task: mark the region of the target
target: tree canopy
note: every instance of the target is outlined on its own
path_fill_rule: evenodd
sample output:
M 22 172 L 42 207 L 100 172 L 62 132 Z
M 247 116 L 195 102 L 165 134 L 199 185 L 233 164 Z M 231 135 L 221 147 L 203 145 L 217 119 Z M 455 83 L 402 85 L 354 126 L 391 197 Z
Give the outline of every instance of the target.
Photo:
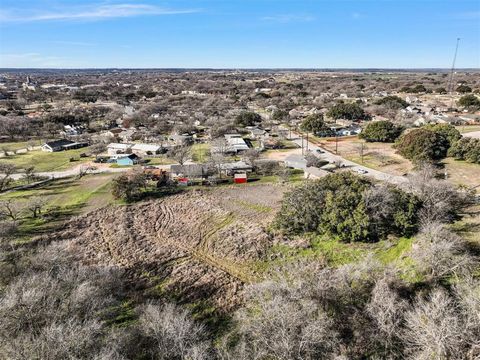
M 460 106 L 465 107 L 480 108 L 480 99 L 476 96 L 472 94 L 467 95 L 463 96 L 458 100 L 457 104 Z
M 389 121 L 377 121 L 367 124 L 367 125 L 360 134 L 359 137 L 369 142 L 393 142 L 402 134 L 403 128 L 394 124 Z
M 396 147 L 399 153 L 406 158 L 416 162 L 440 160 L 446 156 L 449 144 L 444 137 L 434 131 L 423 128 L 412 130 L 404 134 L 397 140 Z
M 331 108 L 327 113 L 327 116 L 334 119 L 360 120 L 368 120 L 370 117 L 359 104 L 355 103 L 338 103 Z
M 301 125 L 302 130 L 309 132 L 318 133 L 325 129 L 325 124 L 324 119 L 322 114 L 314 114 L 307 116 Z
M 408 102 L 397 96 L 386 96 L 376 101 L 375 104 L 379 105 L 383 105 L 391 109 L 400 109 L 405 108 L 409 105 Z
M 247 127 L 245 126 L 253 126 L 257 123 L 261 122 L 261 120 L 262 120 L 260 115 L 254 112 L 246 111 L 242 112 L 236 116 L 235 121 L 236 125 Z
M 465 94 L 466 93 L 470 93 L 472 92 L 472 88 L 464 84 L 460 85 L 459 85 L 456 90 L 457 92 Z
M 334 236 L 345 242 L 375 240 L 388 234 L 409 235 L 413 233 L 417 225 L 416 213 L 420 204 L 414 196 L 409 195 L 398 189 L 389 186 L 377 188 L 366 178 L 348 172 L 332 174 L 294 189 L 289 193 L 285 195 L 280 212 L 277 214 L 276 223 L 278 227 L 292 233 L 312 232 Z

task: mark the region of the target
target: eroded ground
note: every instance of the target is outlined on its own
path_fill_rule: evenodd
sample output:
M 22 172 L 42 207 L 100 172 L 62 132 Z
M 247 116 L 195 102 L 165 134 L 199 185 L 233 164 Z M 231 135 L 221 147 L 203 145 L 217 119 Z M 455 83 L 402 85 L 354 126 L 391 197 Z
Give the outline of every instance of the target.
M 203 190 L 194 190 L 156 200 L 129 206 L 111 206 L 96 210 L 72 220 L 61 234 L 62 238 L 70 240 L 71 248 L 87 263 L 122 267 L 130 278 L 166 294 L 177 294 L 183 301 L 194 302 L 208 299 L 221 309 L 227 310 L 237 305 L 243 284 L 253 281 L 256 276 L 250 265 L 263 257 L 273 240 L 266 230 L 279 206 L 285 187 L 278 185 L 257 185 Z

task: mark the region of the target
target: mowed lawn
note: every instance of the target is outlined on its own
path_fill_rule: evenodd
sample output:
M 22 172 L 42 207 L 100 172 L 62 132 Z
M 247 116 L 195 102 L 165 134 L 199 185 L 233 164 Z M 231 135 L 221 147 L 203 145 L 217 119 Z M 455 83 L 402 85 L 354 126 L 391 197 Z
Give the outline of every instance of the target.
M 9 151 L 16 151 L 22 149 L 27 149 L 29 145 L 38 146 L 42 145 L 42 142 L 37 140 L 38 141 L 26 142 L 4 142 L 0 143 L 0 151 L 2 152 L 6 150 Z
M 462 125 L 460 126 L 456 126 L 454 127 L 462 133 L 464 133 L 480 131 L 480 125 Z
M 19 235 L 18 237 L 20 242 L 28 242 L 33 237 L 37 235 L 44 234 L 49 235 L 54 231 L 73 215 L 83 214 L 115 202 L 111 193 L 111 180 L 118 174 L 96 174 L 94 175 L 86 175 L 80 179 L 76 178 L 65 178 L 52 181 L 38 188 L 19 191 L 14 191 L 0 195 L 0 201 L 3 200 L 11 199 L 18 203 L 21 208 L 28 203 L 29 199 L 37 197 L 41 197 L 45 199 L 46 203 L 43 213 L 48 216 L 34 219 L 28 211 L 23 211 L 19 221 Z
M 80 158 L 80 154 L 89 152 L 89 148 L 87 146 L 86 148 L 76 149 L 58 152 L 45 152 L 40 150 L 32 151 L 22 154 L 18 154 L 0 158 L 0 163 L 11 164 L 19 168 L 25 168 L 34 166 L 36 171 L 41 172 L 45 172 L 59 170 L 64 170 L 75 166 L 82 162 L 91 160 L 93 158 Z M 69 161 L 72 157 L 77 161 Z

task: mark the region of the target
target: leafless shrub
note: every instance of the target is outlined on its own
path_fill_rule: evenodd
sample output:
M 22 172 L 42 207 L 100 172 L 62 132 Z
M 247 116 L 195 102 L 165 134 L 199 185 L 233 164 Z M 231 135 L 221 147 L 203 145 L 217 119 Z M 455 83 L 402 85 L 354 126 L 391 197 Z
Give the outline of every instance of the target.
M 437 223 L 433 223 L 426 226 L 424 226 L 414 245 L 411 256 L 415 261 L 419 270 L 432 279 L 440 279 L 453 274 L 459 275 L 470 271 L 471 267 L 475 261 L 466 251 L 462 239 L 444 227 L 444 225 Z
M 237 330 L 241 339 L 237 347 L 248 354 L 246 358 L 253 358 L 298 359 L 331 358 L 338 340 L 333 321 L 317 303 L 307 297 L 301 299 L 296 292 L 289 289 L 286 283 L 267 282 L 258 286 L 250 287 L 250 302 L 246 309 L 241 310 L 237 315 L 237 321 L 239 325 Z
M 370 302 L 366 306 L 366 312 L 374 320 L 375 324 L 379 331 L 376 337 L 384 349 L 386 356 L 398 356 L 401 352 L 401 331 L 403 323 L 404 312 L 408 306 L 407 302 L 400 298 L 396 290 L 392 288 L 392 278 L 385 276 L 376 281 L 374 288 L 372 289 Z
M 170 304 L 162 306 L 157 304 L 150 303 L 143 308 L 139 319 L 139 326 L 142 333 L 154 343 L 154 356 L 158 359 L 190 359 L 195 360 L 208 359 L 209 350 L 208 345 L 204 340 L 205 336 L 205 329 L 191 320 L 189 312 Z
M 418 298 L 413 307 L 406 315 L 406 328 L 404 333 L 404 337 L 406 344 L 406 352 L 410 355 L 410 359 L 427 360 L 434 359 L 465 358 L 466 349 L 465 338 L 465 329 L 458 314 L 458 307 L 450 297 L 443 290 L 435 290 L 429 295 L 427 299 Z
M 431 165 L 424 164 L 422 168 L 409 176 L 408 181 L 406 185 L 406 189 L 416 195 L 423 203 L 422 209 L 420 211 L 419 218 L 424 225 L 432 222 L 450 222 L 456 218 L 464 209 L 473 203 L 473 197 L 470 191 L 458 189 L 446 181 L 436 179 L 436 169 Z

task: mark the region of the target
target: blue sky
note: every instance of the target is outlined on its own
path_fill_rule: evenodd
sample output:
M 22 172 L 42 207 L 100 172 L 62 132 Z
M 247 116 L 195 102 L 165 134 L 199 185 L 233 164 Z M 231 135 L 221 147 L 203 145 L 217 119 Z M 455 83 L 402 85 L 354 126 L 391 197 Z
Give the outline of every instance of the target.
M 392 68 L 411 68 L 450 67 L 457 37 L 461 38 L 457 67 L 480 67 L 480 0 L 243 0 L 173 0 L 167 1 L 137 0 L 104 1 L 52 0 L 0 0 L 0 67 L 46 67 L 71 68 L 102 67 L 161 68 L 165 67 L 256 68 L 362 68 L 369 67 Z

